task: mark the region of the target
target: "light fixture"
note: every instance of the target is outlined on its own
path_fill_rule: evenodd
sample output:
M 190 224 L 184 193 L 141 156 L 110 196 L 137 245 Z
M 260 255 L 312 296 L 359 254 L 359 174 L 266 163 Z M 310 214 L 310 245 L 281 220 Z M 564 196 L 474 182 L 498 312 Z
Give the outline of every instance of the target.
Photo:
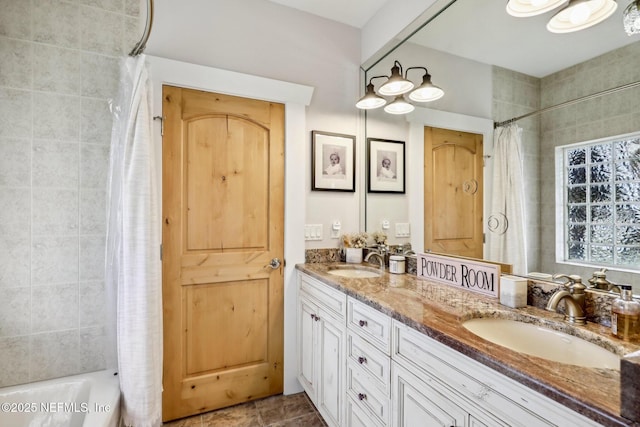
M 360 109 L 373 109 L 378 108 L 384 106 L 388 101 L 375 93 L 374 86 L 372 80 L 379 77 L 387 77 L 385 76 L 375 76 L 370 79 L 366 91 L 365 95 L 356 103 L 356 107 Z
M 562 5 L 567 3 L 568 0 L 509 0 L 506 9 L 507 13 L 516 17 L 530 17 L 545 13 Z
M 637 34 L 640 34 L 640 0 L 634 0 L 626 8 L 623 13 L 623 23 L 626 34 L 630 36 Z
M 379 89 L 379 94 L 386 96 L 394 96 L 403 94 L 413 89 L 414 85 L 413 83 L 402 76 L 402 68 L 401 64 L 396 60 L 391 70 L 391 75 L 387 81 Z
M 366 87 L 366 92 L 364 96 L 357 101 L 356 107 L 360 109 L 373 109 L 385 106 L 384 110 L 388 113 L 393 114 L 405 114 L 412 111 L 416 108 L 404 98 L 403 94 L 411 91 L 409 95 L 410 100 L 416 102 L 427 102 L 434 101 L 441 98 L 445 93 L 442 89 L 431 82 L 431 77 L 426 67 L 411 67 L 407 69 L 403 78 L 402 73 L 402 66 L 398 61 L 394 61 L 390 76 L 383 75 L 371 77 Z M 408 72 L 415 69 L 424 70 L 423 80 L 421 85 L 414 89 L 414 83 L 407 79 Z M 383 78 L 387 79 L 379 88 L 377 94 L 373 83 L 373 79 Z M 388 101 L 382 96 L 393 96 L 394 100 L 387 104 Z
M 426 68 L 422 67 L 412 67 L 407 69 L 407 75 L 410 69 L 423 69 L 425 72 L 422 83 L 419 87 L 415 89 L 409 94 L 409 98 L 413 101 L 418 102 L 430 102 L 439 99 L 444 95 L 444 91 L 439 87 L 435 85 L 431 82 L 431 76 Z
M 547 28 L 550 32 L 557 33 L 567 33 L 581 30 L 597 24 L 603 21 L 614 13 L 617 8 L 617 3 L 613 0 L 570 0 L 568 5 L 555 14 L 547 24 Z
M 403 95 L 397 95 L 394 101 L 388 104 L 384 107 L 384 111 L 390 114 L 398 115 L 401 114 L 406 114 L 412 112 L 415 108 L 414 106 L 405 100 Z

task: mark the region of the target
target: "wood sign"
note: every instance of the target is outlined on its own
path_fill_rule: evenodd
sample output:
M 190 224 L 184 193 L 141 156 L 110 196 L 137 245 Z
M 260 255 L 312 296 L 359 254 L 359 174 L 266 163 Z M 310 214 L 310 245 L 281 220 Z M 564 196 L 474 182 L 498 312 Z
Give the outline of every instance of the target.
M 432 280 L 437 282 L 493 297 L 499 297 L 499 290 L 500 266 L 498 265 L 459 258 L 450 257 L 425 253 L 421 253 L 417 255 L 417 276 Z

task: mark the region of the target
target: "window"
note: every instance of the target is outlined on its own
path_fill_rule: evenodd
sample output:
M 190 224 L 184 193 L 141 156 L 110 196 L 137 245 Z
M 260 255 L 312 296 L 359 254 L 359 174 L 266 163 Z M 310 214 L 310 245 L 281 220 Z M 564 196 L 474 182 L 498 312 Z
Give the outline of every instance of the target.
M 560 261 L 611 266 L 640 271 L 640 133 L 608 139 L 559 147 L 556 151 L 557 161 L 557 176 L 562 177 L 557 192 L 560 209 L 558 217 L 563 232 L 563 252 Z

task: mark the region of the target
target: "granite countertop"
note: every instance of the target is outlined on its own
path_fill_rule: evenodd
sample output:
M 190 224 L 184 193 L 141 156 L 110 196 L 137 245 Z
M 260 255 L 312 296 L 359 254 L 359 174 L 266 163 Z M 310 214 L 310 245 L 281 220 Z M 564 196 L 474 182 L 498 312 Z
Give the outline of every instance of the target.
M 517 352 L 485 340 L 475 335 L 462 326 L 463 321 L 476 317 L 498 317 L 542 324 L 592 341 L 621 356 L 640 351 L 640 345 L 628 343 L 611 336 L 609 328 L 592 322 L 580 327 L 569 326 L 563 320 L 563 315 L 530 306 L 514 309 L 501 305 L 498 300 L 423 279 L 410 274 L 395 275 L 384 272 L 379 278 L 359 279 L 340 277 L 327 273 L 330 269 L 347 265 L 343 263 L 307 263 L 295 265 L 297 269 L 392 317 L 475 360 L 605 426 L 636 426 L 640 425 L 620 416 L 620 373 L 616 370 L 575 366 L 551 361 Z

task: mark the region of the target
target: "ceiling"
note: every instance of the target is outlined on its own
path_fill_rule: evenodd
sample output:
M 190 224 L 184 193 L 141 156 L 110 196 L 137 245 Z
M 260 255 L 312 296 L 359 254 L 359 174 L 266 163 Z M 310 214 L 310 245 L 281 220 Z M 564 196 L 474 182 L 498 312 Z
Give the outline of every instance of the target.
M 483 63 L 492 64 L 537 77 L 542 77 L 628 44 L 640 41 L 640 36 L 628 37 L 622 29 L 622 12 L 631 0 L 619 0 L 615 14 L 602 23 L 582 31 L 566 34 L 554 34 L 546 31 L 546 23 L 555 11 L 529 18 L 514 18 L 505 12 L 505 1 L 487 0 L 459 0 L 411 38 L 411 42 Z M 388 0 L 270 0 L 277 3 L 359 28 L 363 27 Z

